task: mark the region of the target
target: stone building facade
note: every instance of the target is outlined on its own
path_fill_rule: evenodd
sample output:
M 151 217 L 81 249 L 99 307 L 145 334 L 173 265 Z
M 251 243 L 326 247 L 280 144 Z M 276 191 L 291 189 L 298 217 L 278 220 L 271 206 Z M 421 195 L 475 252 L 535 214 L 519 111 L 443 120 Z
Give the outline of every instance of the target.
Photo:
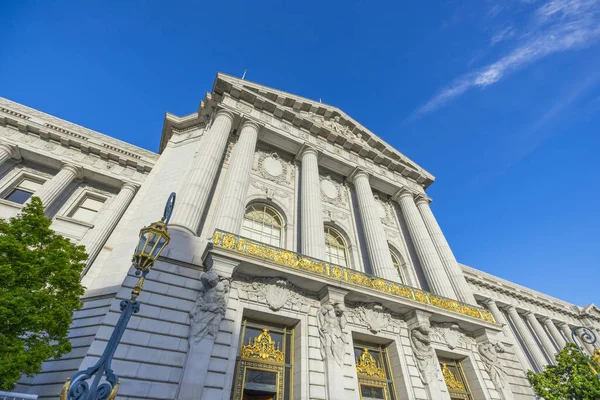
M 140 228 L 159 218 L 170 191 L 178 194 L 169 229 L 173 238 L 145 282 L 140 312 L 132 317 L 112 364 L 120 379 L 119 399 L 397 399 L 442 400 L 457 399 L 534 399 L 525 371 L 542 369 L 571 338 L 571 327 L 582 325 L 600 331 L 600 312 L 594 305 L 576 306 L 458 263 L 430 208 L 426 190 L 435 177 L 337 108 L 219 73 L 196 113 L 182 117 L 166 114 L 158 155 L 13 102 L 0 98 L 0 218 L 14 217 L 32 194 L 41 197 L 56 231 L 87 247 L 90 258 L 82 279 L 87 289 L 82 310 L 76 313 L 70 332 L 73 350 L 59 360 L 47 360 L 40 375 L 23 379 L 14 390 L 56 400 L 67 376 L 94 363 L 102 353 L 119 316 L 119 301 L 128 297 L 137 280 L 129 263 Z

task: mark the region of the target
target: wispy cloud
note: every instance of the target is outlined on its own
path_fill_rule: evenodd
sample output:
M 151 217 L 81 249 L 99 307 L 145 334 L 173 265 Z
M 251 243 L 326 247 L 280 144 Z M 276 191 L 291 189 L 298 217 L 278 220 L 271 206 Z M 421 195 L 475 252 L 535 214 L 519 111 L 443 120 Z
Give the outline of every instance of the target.
M 529 22 L 520 36 L 519 43 L 505 55 L 484 67 L 466 73 L 441 90 L 410 116 L 410 120 L 416 119 L 443 106 L 453 99 L 474 88 L 484 88 L 499 81 L 510 73 L 549 55 L 560 52 L 587 47 L 597 42 L 600 38 L 600 0 L 549 0 L 540 5 L 534 10 Z M 490 40 L 492 45 L 507 38 L 507 35 L 515 35 L 516 31 L 500 31 L 498 38 Z
M 515 36 L 516 32 L 515 28 L 511 26 L 502 29 L 495 34 L 491 37 L 490 42 L 492 46 L 498 43 L 511 38 Z

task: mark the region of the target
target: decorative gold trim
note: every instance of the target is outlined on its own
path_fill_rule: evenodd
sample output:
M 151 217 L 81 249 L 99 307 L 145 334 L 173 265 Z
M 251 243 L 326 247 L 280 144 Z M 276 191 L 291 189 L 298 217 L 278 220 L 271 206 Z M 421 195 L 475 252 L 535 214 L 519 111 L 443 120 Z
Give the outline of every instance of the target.
M 334 280 L 341 281 L 372 289 L 381 292 L 399 296 L 406 299 L 444 309 L 448 311 L 472 317 L 487 322 L 496 323 L 492 314 L 483 308 L 469 305 L 454 300 L 439 296 L 414 288 L 368 275 L 357 271 L 308 257 L 301 254 L 268 245 L 229 233 L 216 230 L 213 239 L 214 246 L 233 252 L 271 261 L 279 265 L 289 268 L 306 271 Z
M 256 359 L 264 361 L 268 361 L 280 364 L 284 364 L 284 353 L 279 350 L 279 344 L 276 344 L 268 333 L 268 329 L 264 328 L 261 334 L 254 339 L 253 344 L 249 341 L 248 345 L 242 347 L 241 354 L 241 358 L 252 359 Z
M 466 391 L 465 387 L 461 381 L 456 377 L 444 362 L 442 365 L 442 373 L 447 387 L 449 391 L 453 392 L 457 392 L 466 396 L 468 395 Z
M 368 348 L 364 348 L 362 353 L 360 357 L 357 357 L 356 364 L 357 375 L 360 377 L 372 378 L 387 379 L 386 373 L 384 368 L 380 367 L 377 362 L 369 352 Z

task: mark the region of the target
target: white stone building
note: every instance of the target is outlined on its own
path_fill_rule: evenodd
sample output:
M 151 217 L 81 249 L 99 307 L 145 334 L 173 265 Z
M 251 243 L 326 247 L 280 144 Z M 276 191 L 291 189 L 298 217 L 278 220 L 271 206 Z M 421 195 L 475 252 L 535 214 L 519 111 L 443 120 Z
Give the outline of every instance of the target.
M 82 310 L 76 313 L 70 333 L 73 351 L 59 360 L 47 360 L 40 375 L 23 379 L 14 390 L 56 400 L 66 378 L 98 360 L 119 316 L 119 300 L 128 299 L 136 280 L 129 262 L 140 228 L 158 219 L 170 191 L 177 191 L 177 201 L 169 229 L 173 239 L 145 281 L 140 312 L 132 317 L 112 365 L 120 380 L 119 399 L 419 399 L 534 399 L 525 371 L 542 369 L 571 338 L 570 329 L 581 324 L 599 332 L 600 312 L 594 305 L 579 307 L 457 263 L 430 208 L 426 190 L 434 177 L 337 108 L 219 73 L 212 91 L 206 95 L 197 112 L 183 117 L 166 114 L 159 155 L 4 99 L 0 99 L 0 218 L 14 217 L 31 194 L 41 197 L 56 231 L 86 246 L 91 258 L 82 280 L 87 289 Z

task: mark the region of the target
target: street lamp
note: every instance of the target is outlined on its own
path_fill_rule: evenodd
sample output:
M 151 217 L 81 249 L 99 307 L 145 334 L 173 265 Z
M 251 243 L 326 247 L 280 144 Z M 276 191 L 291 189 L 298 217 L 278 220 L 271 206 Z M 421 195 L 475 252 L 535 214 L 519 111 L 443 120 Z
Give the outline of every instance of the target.
M 578 326 L 573 328 L 571 333 L 573 342 L 577 344 L 576 336 L 585 343 L 593 345 L 597 340 L 595 333 L 590 329 L 586 327 L 582 326 Z M 581 346 L 577 345 L 578 350 L 585 358 L 589 366 L 598 379 L 600 379 L 600 374 L 597 369 L 600 365 L 600 351 L 597 349 L 594 350 L 594 354 L 591 358 L 586 354 L 584 352 Z M 583 332 L 581 334 L 577 334 L 578 330 Z
M 150 271 L 158 257 L 170 241 L 170 236 L 167 228 L 175 203 L 176 194 L 172 192 L 167 201 L 161 220 L 141 229 L 138 243 L 134 251 L 132 261 L 139 279 L 133 290 L 129 300 L 121 300 L 120 305 L 121 315 L 101 357 L 93 366 L 85 370 L 76 372 L 65 381 L 60 396 L 60 400 L 115 400 L 120 383 L 118 377 L 111 369 L 111 364 L 114 354 L 132 315 L 140 310 L 140 305 L 137 300 L 142 290 L 145 278 Z M 103 375 L 105 380 L 101 383 Z

